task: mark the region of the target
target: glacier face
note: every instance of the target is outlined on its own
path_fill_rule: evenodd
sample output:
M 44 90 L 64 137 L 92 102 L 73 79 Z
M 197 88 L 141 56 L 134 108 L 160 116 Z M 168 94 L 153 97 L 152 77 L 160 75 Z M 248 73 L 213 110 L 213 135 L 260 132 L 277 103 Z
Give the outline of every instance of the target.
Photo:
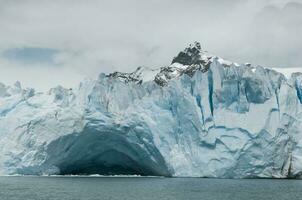
M 11 87 L 0 84 L 0 174 L 117 174 L 132 174 L 189 177 L 250 178 L 254 177 L 285 178 L 292 177 L 299 178 L 302 174 L 302 74 L 296 72 L 288 79 L 280 73 L 260 66 L 254 67 L 247 64 L 240 65 L 209 54 L 201 50 L 199 43 L 189 47 L 174 58 L 170 66 L 152 70 L 141 67 L 132 73 L 101 74 L 97 80 L 84 80 L 77 89 L 66 89 L 59 86 L 46 93 L 36 92 L 32 89 L 22 89 L 19 82 Z

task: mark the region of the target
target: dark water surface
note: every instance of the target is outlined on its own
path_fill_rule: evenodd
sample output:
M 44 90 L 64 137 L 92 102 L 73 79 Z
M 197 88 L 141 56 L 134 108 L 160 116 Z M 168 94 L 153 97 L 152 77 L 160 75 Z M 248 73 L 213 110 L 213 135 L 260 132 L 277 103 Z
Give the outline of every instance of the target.
M 141 177 L 137 178 L 127 177 L 0 177 L 0 200 L 129 200 L 147 200 L 151 199 L 176 200 L 180 199 L 189 200 L 259 200 L 302 200 L 302 180 L 278 180 L 264 179 L 260 180 L 252 179 L 237 180 L 219 179 L 185 178 L 148 178 Z

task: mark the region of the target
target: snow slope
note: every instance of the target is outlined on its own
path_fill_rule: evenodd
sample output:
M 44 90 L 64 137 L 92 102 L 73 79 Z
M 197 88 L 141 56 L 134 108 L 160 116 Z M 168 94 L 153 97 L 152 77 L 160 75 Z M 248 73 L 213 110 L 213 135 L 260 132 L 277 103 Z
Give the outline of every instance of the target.
M 22 89 L 20 82 L 11 87 L 0 84 L 0 174 L 132 174 L 174 176 L 234 178 L 260 177 L 275 178 L 301 177 L 302 172 L 302 74 L 294 72 L 289 79 L 277 71 L 258 66 L 254 67 L 249 64 L 239 65 L 210 54 L 202 50 L 198 42 L 181 52 L 174 58 L 171 65 L 154 70 L 142 67 L 131 73 L 123 73 L 101 74 L 97 80 L 84 80 L 77 89 L 66 89 L 60 86 L 52 89 L 47 93 L 38 93 L 31 89 Z

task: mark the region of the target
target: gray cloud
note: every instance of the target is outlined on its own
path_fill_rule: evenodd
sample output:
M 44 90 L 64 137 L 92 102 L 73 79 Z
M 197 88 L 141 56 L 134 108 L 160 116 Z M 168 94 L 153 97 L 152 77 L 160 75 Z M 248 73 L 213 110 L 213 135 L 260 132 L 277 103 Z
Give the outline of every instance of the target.
M 51 65 L 55 66 L 56 64 L 54 60 L 55 55 L 59 53 L 58 51 L 54 49 L 42 48 L 30 48 L 26 47 L 28 48 L 12 48 L 4 51 L 2 55 L 4 58 L 10 60 L 14 62 L 18 62 L 24 65 L 30 65 L 38 63 L 47 63 Z
M 55 70 L 47 63 L 34 64 L 32 70 L 22 71 L 22 64 L 13 62 L 0 57 L 0 82 L 10 83 L 18 79 L 30 86 L 37 86 L 42 89 L 47 88 L 59 83 L 68 87 L 73 86 L 85 76 L 95 77 L 100 72 L 110 72 L 115 70 L 124 71 L 132 70 L 140 65 L 155 67 L 169 64 L 174 56 L 187 45 L 195 40 L 200 41 L 205 49 L 215 54 L 237 62 L 250 62 L 256 64 L 285 67 L 292 66 L 301 66 L 301 50 L 302 46 L 301 31 L 301 0 L 296 3 L 289 3 L 285 0 L 202 0 L 154 0 L 150 1 L 134 0 L 114 0 L 110 1 L 100 0 L 55 0 L 51 1 L 43 0 L 0 0 L 0 51 L 4 52 L 16 48 L 37 48 L 56 49 L 59 53 L 54 56 L 55 63 L 59 63 L 60 67 Z M 38 77 L 50 73 L 57 78 L 42 79 Z
M 270 66 L 285 67 L 289 67 L 293 66 L 302 67 L 302 37 L 301 39 L 302 31 L 302 4 L 290 2 L 284 5 L 284 7 L 268 6 L 264 7 L 261 11 L 257 13 L 250 26 L 247 30 L 249 32 L 245 35 L 247 42 L 247 47 L 243 49 L 245 51 L 238 53 L 238 57 L 250 60 L 254 63 Z

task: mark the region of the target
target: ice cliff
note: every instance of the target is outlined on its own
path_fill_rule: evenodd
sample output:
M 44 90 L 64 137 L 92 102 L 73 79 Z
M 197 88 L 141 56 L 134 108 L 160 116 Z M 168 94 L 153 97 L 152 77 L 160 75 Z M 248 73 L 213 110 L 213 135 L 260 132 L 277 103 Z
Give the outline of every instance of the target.
M 98 80 L 84 80 L 77 89 L 67 89 L 60 86 L 52 89 L 47 93 L 39 93 L 32 89 L 23 89 L 18 81 L 13 87 L 0 84 L 0 174 L 32 174 L 36 175 L 67 174 L 131 174 L 173 176 L 235 178 L 265 177 L 270 178 L 299 178 L 302 174 L 302 73 L 295 73 L 289 78 L 274 70 L 248 64 L 236 64 L 203 51 L 197 42 L 178 54 L 173 60 L 171 65 L 157 69 L 141 67 L 131 73 L 116 72 L 108 75 L 100 74 Z

